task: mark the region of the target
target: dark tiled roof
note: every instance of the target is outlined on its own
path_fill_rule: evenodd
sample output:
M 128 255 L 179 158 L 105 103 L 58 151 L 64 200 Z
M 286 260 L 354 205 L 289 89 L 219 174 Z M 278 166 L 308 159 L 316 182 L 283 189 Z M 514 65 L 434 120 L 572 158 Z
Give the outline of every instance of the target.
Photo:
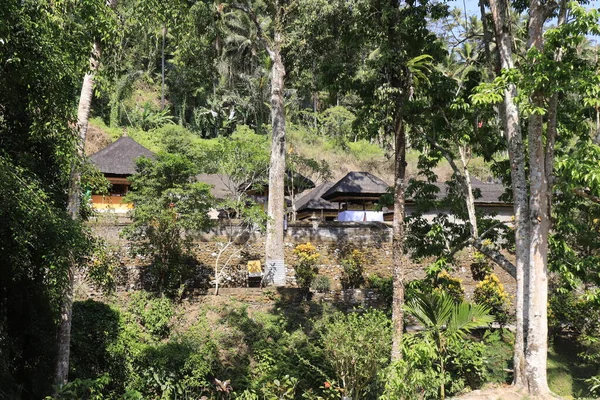
M 136 173 L 136 165 L 135 160 L 140 157 L 145 157 L 153 159 L 155 154 L 129 137 L 125 136 L 120 138 L 103 149 L 90 156 L 92 162 L 103 174 L 132 175 Z
M 389 186 L 388 184 L 379 178 L 367 172 L 350 172 L 332 186 L 328 191 L 321 196 L 325 199 L 330 200 L 341 197 L 368 198 L 376 198 L 386 193 Z
M 232 191 L 235 187 L 235 183 L 226 175 L 216 174 L 200 174 L 196 176 L 197 181 L 200 182 L 205 183 L 212 186 L 211 193 L 215 198 L 220 199 L 224 199 L 233 195 Z
M 472 177 L 471 182 L 472 189 L 476 198 L 475 199 L 475 204 L 506 204 L 508 203 L 499 199 L 505 193 L 505 188 L 502 184 L 493 182 L 491 184 Z M 439 191 L 436 196 L 438 200 L 446 197 L 448 190 L 448 186 L 444 183 L 438 182 L 433 185 L 438 187 Z M 481 197 L 477 197 L 477 192 L 480 192 Z
M 297 211 L 306 210 L 337 210 L 338 206 L 322 198 L 321 196 L 334 185 L 334 182 L 326 182 L 317 186 L 300 197 L 295 203 Z

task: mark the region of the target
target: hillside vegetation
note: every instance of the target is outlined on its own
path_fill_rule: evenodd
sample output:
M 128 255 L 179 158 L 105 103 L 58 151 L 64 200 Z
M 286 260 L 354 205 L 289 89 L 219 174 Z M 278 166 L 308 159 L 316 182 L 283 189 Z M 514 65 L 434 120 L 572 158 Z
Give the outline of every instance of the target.
M 530 398 L 551 398 L 553 391 L 567 397 L 599 397 L 600 389 L 600 50 L 589 39 L 600 35 L 600 13 L 585 2 L 481 0 L 475 16 L 437 0 L 1 0 L 0 23 L 0 399 L 47 400 L 381 400 L 444 399 L 495 384 L 491 397 L 511 381 Z M 307 186 L 300 174 L 318 183 L 339 178 L 350 171 L 368 171 L 393 184 L 374 207 L 394 207 L 393 224 L 351 223 L 285 225 L 299 191 Z M 126 134 L 157 155 L 138 159 L 135 171 L 104 176 L 82 153 L 93 154 Z M 349 308 L 338 303 L 360 292 L 377 297 L 370 308 Z M 235 288 L 247 284 L 247 262 L 263 275 L 263 289 Z M 128 216 L 112 213 L 96 225 L 94 212 L 110 201 Z M 227 188 L 218 195 L 198 175 L 217 174 Z M 286 225 L 311 237 L 311 241 L 286 241 Z M 473 178 L 504 183 L 503 203 L 495 202 L 501 186 L 482 185 Z M 326 228 L 339 235 L 336 243 L 318 244 Z M 474 290 L 466 290 L 458 276 L 473 277 Z M 372 260 L 362 246 L 381 253 L 383 262 Z M 237 289 L 236 299 L 221 301 L 220 294 Z M 516 288 L 514 299 L 504 287 L 509 278 Z M 78 291 L 87 284 L 94 289 L 88 296 Z M 93 229 L 108 231 L 106 240 Z M 440 181 L 448 181 L 443 196 Z

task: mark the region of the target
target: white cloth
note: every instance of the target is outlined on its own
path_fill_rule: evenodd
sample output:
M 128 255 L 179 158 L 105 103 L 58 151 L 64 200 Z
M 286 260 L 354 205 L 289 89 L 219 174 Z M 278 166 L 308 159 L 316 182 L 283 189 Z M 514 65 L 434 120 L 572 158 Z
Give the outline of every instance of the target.
M 373 211 L 343 211 L 338 213 L 338 221 L 351 221 L 358 222 L 375 221 L 384 222 L 384 217 L 383 212 Z

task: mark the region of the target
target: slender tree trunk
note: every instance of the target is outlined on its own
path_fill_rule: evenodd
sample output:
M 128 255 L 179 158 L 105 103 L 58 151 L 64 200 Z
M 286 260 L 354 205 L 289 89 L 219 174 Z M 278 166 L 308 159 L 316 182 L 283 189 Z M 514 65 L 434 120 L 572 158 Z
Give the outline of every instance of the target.
M 77 132 L 78 136 L 77 151 L 77 158 L 72 167 L 69 186 L 67 210 L 73 220 L 79 220 L 81 181 L 81 161 L 83 157 L 94 85 L 94 77 L 99 67 L 101 52 L 101 45 L 99 41 L 94 41 L 92 48 L 92 53 L 90 59 L 90 69 L 84 76 L 78 108 L 77 121 Z M 64 289 L 60 313 L 60 320 L 57 335 L 57 355 L 54 380 L 57 389 L 65 385 L 68 380 L 70 349 L 71 330 L 74 276 L 77 260 L 73 254 L 70 260 L 67 283 Z M 105 4 L 113 9 L 116 5 L 118 0 L 108 0 Z
M 460 155 L 462 163 L 462 168 L 458 167 L 454 160 L 454 155 L 446 149 L 438 144 L 433 138 L 422 132 L 425 137 L 432 147 L 440 151 L 444 156 L 456 175 L 464 195 L 469 218 L 471 238 L 466 242 L 471 244 L 478 250 L 496 264 L 503 269 L 512 277 L 516 279 L 517 274 L 515 265 L 510 262 L 504 255 L 497 250 L 483 244 L 482 237 L 479 236 L 474 200 L 470 175 L 467 166 L 466 151 L 463 147 L 459 148 Z
M 271 52 L 272 61 L 271 92 L 272 141 L 271 148 L 271 157 L 269 173 L 268 216 L 266 239 L 266 264 L 273 283 L 278 286 L 285 286 L 286 272 L 284 261 L 284 250 L 283 246 L 285 201 L 284 195 L 285 159 L 285 132 L 286 134 L 284 99 L 284 78 L 286 73 L 280 51 L 282 41 L 280 32 L 275 32 L 275 45 Z
M 525 311 L 528 307 L 525 294 L 528 278 L 527 270 L 529 255 L 529 215 L 528 192 L 525 171 L 525 159 L 519 112 L 515 102 L 517 91 L 516 86 L 511 83 L 505 88 L 503 101 L 499 108 L 504 130 L 508 143 L 508 150 L 511 169 L 515 221 L 516 261 L 517 270 L 516 275 L 517 286 L 516 301 L 516 330 L 514 356 L 514 386 L 523 387 L 526 381 L 525 374 L 525 350 L 526 346 L 524 334 L 527 330 L 528 318 Z M 501 70 L 509 70 L 514 68 L 512 49 L 512 37 L 508 9 L 507 0 L 489 0 L 496 36 L 496 49 Z
M 393 275 L 393 289 L 392 312 L 393 334 L 391 359 L 394 360 L 402 359 L 402 339 L 404 326 L 403 321 L 404 314 L 403 310 L 404 298 L 404 281 L 405 257 L 404 250 L 405 228 L 405 176 L 407 163 L 406 162 L 406 135 L 401 112 L 396 116 L 395 127 L 395 157 L 394 180 L 394 207 L 393 230 L 393 240 L 392 244 L 394 268 Z
M 164 110 L 165 104 L 165 43 L 167 32 L 166 22 L 162 29 L 162 36 L 161 59 L 161 110 Z
M 529 278 L 528 284 L 525 288 L 525 295 L 529 300 L 528 309 L 528 322 L 525 354 L 527 386 L 529 394 L 542 395 L 550 393 L 547 381 L 547 308 L 548 288 L 547 267 L 548 237 L 550 224 L 548 210 L 548 178 L 546 168 L 546 153 L 544 143 L 544 123 L 542 115 L 535 113 L 529 117 L 528 130 L 530 197 L 529 209 L 530 213 Z M 528 49 L 535 48 L 539 51 L 543 51 L 543 25 L 546 19 L 545 15 L 546 11 L 540 0 L 532 0 L 530 5 Z M 544 108 L 544 95 L 536 89 L 530 99 L 534 108 Z
M 78 109 L 78 118 L 77 125 L 78 141 L 77 145 L 78 149 L 77 159 L 72 166 L 70 179 L 67 208 L 68 212 L 73 220 L 79 220 L 81 181 L 81 172 L 80 163 L 83 156 L 88 124 L 89 115 L 93 92 L 95 71 L 97 71 L 101 52 L 100 42 L 95 42 L 90 60 L 90 71 L 84 76 Z M 70 262 L 67 283 L 63 293 L 57 339 L 57 356 L 54 381 L 57 388 L 64 386 L 68 380 L 72 311 L 74 276 L 74 272 L 77 260 L 72 256 Z
M 475 201 L 472 189 L 470 174 L 467 165 L 468 165 L 467 158 L 467 151 L 465 146 L 459 146 L 459 152 L 461 160 L 462 166 L 462 179 L 463 193 L 465 197 L 468 214 L 468 218 L 469 218 L 471 235 L 473 239 L 478 239 L 479 235 L 474 201 Z
M 551 216 L 552 204 L 552 193 L 554 185 L 554 175 L 553 171 L 554 165 L 554 148 L 556 139 L 558 135 L 557 127 L 558 105 L 558 93 L 556 92 L 551 95 L 548 107 L 547 137 L 545 155 L 545 169 L 548 187 L 547 199 L 548 205 L 548 215 Z M 557 20 L 557 27 L 559 27 L 566 22 L 567 10 L 566 0 L 561 0 L 559 12 Z M 555 62 L 562 62 L 563 48 L 559 47 L 555 52 L 554 58 Z
M 594 142 L 598 145 L 600 145 L 600 107 L 597 106 L 595 111 L 596 111 L 596 133 L 594 138 Z

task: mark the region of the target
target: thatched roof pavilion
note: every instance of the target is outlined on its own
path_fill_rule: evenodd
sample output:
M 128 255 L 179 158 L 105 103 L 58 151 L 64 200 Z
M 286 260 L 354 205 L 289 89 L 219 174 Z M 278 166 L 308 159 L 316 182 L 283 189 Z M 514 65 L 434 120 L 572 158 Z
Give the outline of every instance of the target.
M 386 182 L 374 175 L 368 172 L 350 172 L 341 179 L 322 195 L 322 198 L 331 202 L 349 202 L 353 203 L 376 202 L 383 194 L 387 193 L 389 186 Z
M 128 192 L 130 185 L 129 176 L 136 174 L 136 159 L 143 157 L 154 159 L 155 154 L 129 137 L 123 136 L 103 149 L 90 156 L 91 161 L 104 175 L 111 184 L 109 195 L 92 194 L 92 203 L 94 208 L 101 211 L 107 211 L 121 213 L 125 213 L 134 206 L 132 204 L 123 202 L 123 198 Z
M 311 217 L 313 214 L 321 219 L 333 219 L 337 217 L 338 209 L 338 205 L 332 203 L 320 197 L 333 186 L 335 182 L 325 182 L 317 186 L 300 197 L 295 203 L 297 213 L 296 218 L 300 220 Z
M 90 159 L 102 173 L 108 176 L 129 176 L 136 173 L 136 159 L 140 157 L 155 158 L 154 153 L 127 136 L 123 136 L 103 149 L 90 156 Z

